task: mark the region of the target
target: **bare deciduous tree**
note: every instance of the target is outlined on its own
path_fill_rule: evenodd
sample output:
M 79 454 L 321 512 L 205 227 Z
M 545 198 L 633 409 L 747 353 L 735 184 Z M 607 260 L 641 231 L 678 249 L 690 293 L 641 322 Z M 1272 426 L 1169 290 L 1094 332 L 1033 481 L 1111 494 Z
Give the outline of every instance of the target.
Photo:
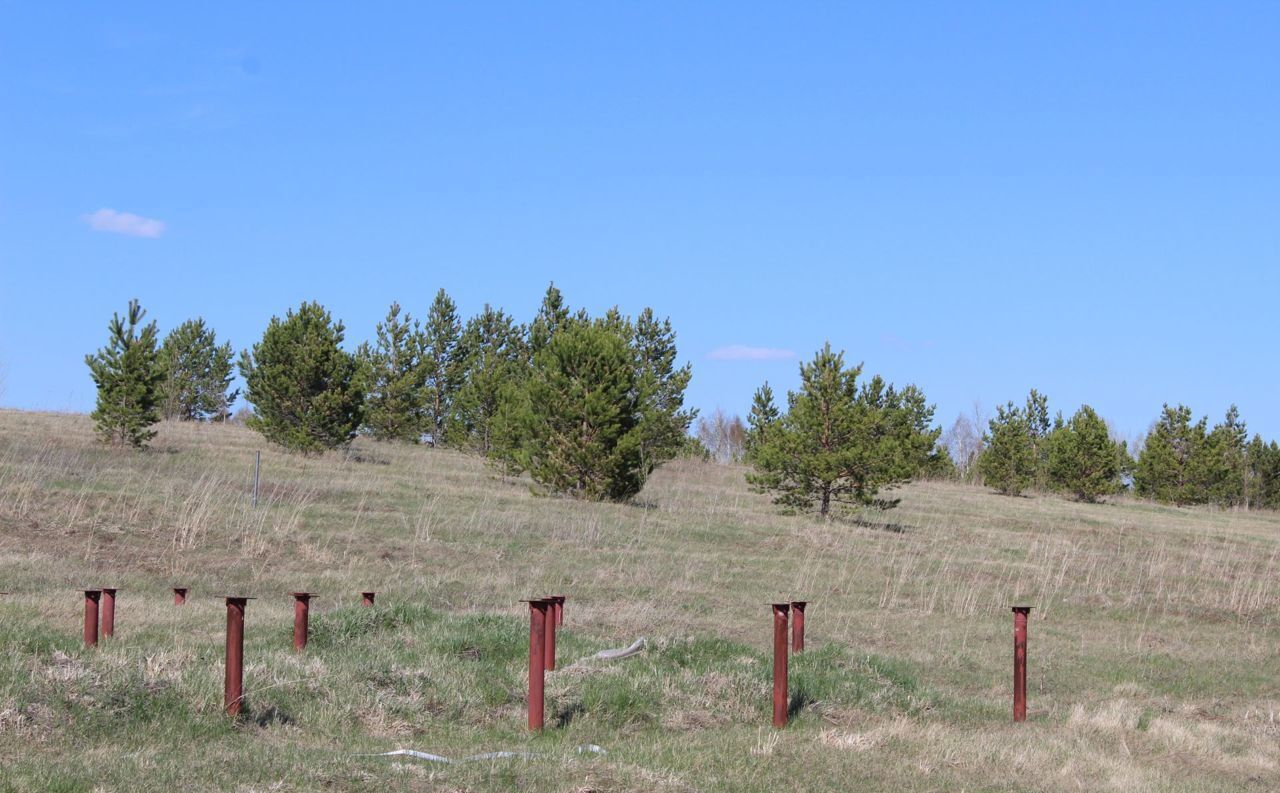
M 982 428 L 985 424 L 985 416 L 980 403 L 974 402 L 971 415 L 960 414 L 942 437 L 941 443 L 949 452 L 961 479 L 972 480 L 977 473 L 975 464 L 984 447 Z
M 710 417 L 700 417 L 697 424 L 696 435 L 698 439 L 708 451 L 716 462 L 726 464 L 741 462 L 745 448 L 747 430 L 741 418 L 735 414 L 731 418 L 718 406 Z

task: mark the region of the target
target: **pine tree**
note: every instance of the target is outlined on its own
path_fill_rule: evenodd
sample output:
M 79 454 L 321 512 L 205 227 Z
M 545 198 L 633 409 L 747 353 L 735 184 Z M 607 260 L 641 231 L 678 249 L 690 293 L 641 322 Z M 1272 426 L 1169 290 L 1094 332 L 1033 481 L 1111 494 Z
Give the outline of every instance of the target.
M 432 445 L 446 445 L 446 426 L 453 409 L 456 394 L 463 384 L 465 375 L 459 349 L 462 326 L 457 314 L 456 305 L 444 290 L 440 288 L 430 308 L 424 333 L 426 380 L 427 427 L 432 436 Z
M 910 480 L 922 471 L 941 431 L 927 427 L 934 412 L 913 385 L 899 392 L 877 376 L 860 389 L 857 385 L 863 366 L 845 368 L 843 352 L 835 354 L 828 343 L 810 362 L 800 366 L 801 390 L 788 393 L 788 411 L 771 425 L 751 455 L 755 470 L 746 478 L 757 490 L 772 494 L 775 503 L 802 510 L 816 509 L 821 516 L 829 516 L 836 505 L 890 508 L 898 502 L 878 497 L 879 492 Z
M 561 327 L 535 357 L 523 400 L 521 461 L 534 481 L 556 492 L 591 500 L 626 500 L 639 492 L 649 473 L 641 452 L 643 433 L 637 373 L 633 353 L 626 341 L 605 323 L 574 323 Z
M 240 391 L 229 388 L 234 376 L 233 352 L 230 341 L 218 346 L 215 331 L 207 326 L 202 318 L 185 321 L 167 335 L 160 349 L 159 362 L 164 378 L 162 389 L 162 413 L 165 418 L 192 421 L 208 420 L 222 421 L 230 417 L 230 408 Z
M 1026 403 L 1024 414 L 1035 467 L 1034 481 L 1036 485 L 1043 488 L 1049 483 L 1048 439 L 1055 425 L 1051 424 L 1047 396 L 1033 388 L 1029 393 Z M 1056 426 L 1062 426 L 1062 418 L 1060 412 L 1056 418 Z
M 1273 441 L 1267 445 L 1260 436 L 1255 435 L 1248 447 L 1247 459 L 1248 463 L 1247 489 L 1250 508 L 1280 509 L 1280 445 Z
M 158 411 L 164 374 L 160 369 L 156 326 L 154 321 L 138 329 L 146 313 L 136 299 L 130 301 L 125 318 L 115 313 L 109 326 L 109 342 L 95 354 L 87 355 L 85 359 L 97 388 L 97 403 L 92 415 L 97 433 L 103 442 L 143 447 L 157 432 L 150 427 L 160 421 Z
M 1204 488 L 1206 456 L 1204 452 L 1207 420 L 1203 418 L 1195 424 L 1191 423 L 1191 409 L 1182 405 L 1172 408 L 1165 404 L 1160 418 L 1148 434 L 1134 472 L 1135 493 L 1162 502 L 1183 505 L 1203 503 L 1209 498 Z
M 677 351 L 674 331 L 669 319 L 659 321 L 651 308 L 645 308 L 634 323 L 634 332 L 630 335 L 636 369 L 636 381 L 639 397 L 641 444 L 641 456 L 646 476 L 662 463 L 674 458 L 683 446 L 690 426 L 696 416 L 696 410 L 683 409 L 684 393 L 692 377 L 691 365 L 676 366 Z
M 494 421 L 503 403 L 504 396 L 524 380 L 528 371 L 528 361 L 523 328 L 519 326 L 504 312 L 486 305 L 481 313 L 468 321 L 462 333 L 458 347 L 458 353 L 463 379 L 452 405 L 451 415 L 446 434 L 451 445 L 465 444 L 486 456 L 494 450 Z
M 531 358 L 546 347 L 553 335 L 571 319 L 569 309 L 565 303 L 561 292 L 553 282 L 549 286 L 545 294 L 537 315 L 529 327 L 529 353 Z
M 1238 407 L 1231 405 L 1222 423 L 1214 426 L 1207 436 L 1203 449 L 1205 458 L 1201 467 L 1204 500 L 1227 507 L 1239 506 L 1247 502 L 1246 479 L 1248 471 L 1247 450 L 1248 437 L 1246 425 L 1240 420 Z
M 996 408 L 997 416 L 989 421 L 989 434 L 984 437 L 984 449 L 978 460 L 978 470 L 987 485 L 1006 495 L 1018 495 L 1034 483 L 1038 469 L 1035 447 L 1032 440 L 1032 431 L 1025 412 L 1010 402 L 1005 406 Z
M 329 313 L 318 303 L 310 302 L 288 312 L 284 320 L 273 317 L 261 341 L 241 354 L 240 371 L 246 382 L 246 398 L 254 407 L 254 414 L 246 423 L 269 440 L 293 451 L 314 454 L 349 443 L 360 427 L 364 388 L 359 363 L 353 355 L 341 349 L 344 333 L 342 321 L 334 322 Z
M 748 416 L 748 429 L 745 444 L 745 460 L 751 462 L 756 451 L 767 443 L 768 436 L 780 417 L 780 413 L 775 403 L 774 395 L 771 387 L 767 381 L 754 393 L 752 406 Z
M 1056 427 L 1050 435 L 1047 443 L 1050 483 L 1070 493 L 1079 501 L 1094 502 L 1102 496 L 1118 492 L 1121 486 L 1123 446 L 1112 440 L 1106 424 L 1089 405 L 1083 405 L 1067 424 Z
M 425 356 L 425 338 L 419 324 L 407 313 L 401 318 L 401 305 L 393 302 L 384 321 L 376 325 L 376 344 L 372 347 L 367 343 L 361 345 L 357 356 L 363 368 L 367 391 L 364 403 L 364 425 L 375 439 L 417 443 L 428 426 L 427 362 Z

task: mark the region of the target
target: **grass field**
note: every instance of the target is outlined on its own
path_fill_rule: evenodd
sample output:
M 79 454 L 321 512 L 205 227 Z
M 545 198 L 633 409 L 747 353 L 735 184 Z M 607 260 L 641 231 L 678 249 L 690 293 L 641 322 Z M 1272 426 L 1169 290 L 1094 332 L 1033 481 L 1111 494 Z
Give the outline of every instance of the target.
M 744 485 L 742 469 L 681 461 L 661 470 L 633 505 L 586 504 L 533 496 L 524 482 L 502 479 L 475 458 L 444 451 L 358 442 L 349 453 L 305 460 L 262 447 L 259 436 L 235 426 L 164 426 L 150 451 L 141 454 L 98 447 L 86 417 L 0 411 L 0 589 L 14 593 L 0 599 L 0 790 L 755 791 L 1227 791 L 1280 789 L 1280 521 L 1275 514 L 1177 509 L 1133 501 L 1083 506 L 1052 497 L 1006 498 L 961 485 L 922 482 L 903 489 L 900 509 L 848 523 L 783 516 Z M 520 597 L 567 593 L 560 671 L 548 674 L 548 731 L 532 737 L 523 728 L 528 619 Z M 807 652 L 792 660 L 796 718 L 784 732 L 769 729 L 771 620 L 768 601 L 809 598 Z M 221 711 L 223 593 L 247 595 L 245 717 L 233 723 Z M 1013 603 L 1032 604 L 1028 723 L 1009 723 Z M 80 646 L 81 586 L 119 586 L 117 637 L 91 652 Z M 401 747 L 456 757 L 497 750 L 532 751 L 540 756 L 450 765 L 365 756 Z M 311 646 L 300 656 L 290 649 L 294 589 L 313 590 Z M 576 660 L 645 636 L 650 644 L 642 656 L 609 663 Z M 249 504 L 253 455 L 264 448 L 261 506 Z M 192 588 L 187 607 L 172 606 L 174 584 Z M 375 609 L 358 606 L 364 588 L 380 592 Z M 599 744 L 608 754 L 578 754 L 583 744 Z

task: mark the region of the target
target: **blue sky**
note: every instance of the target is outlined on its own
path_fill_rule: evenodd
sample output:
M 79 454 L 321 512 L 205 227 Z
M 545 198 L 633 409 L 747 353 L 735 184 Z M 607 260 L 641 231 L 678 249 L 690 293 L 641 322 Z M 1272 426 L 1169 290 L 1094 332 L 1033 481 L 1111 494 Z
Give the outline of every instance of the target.
M 1125 433 L 1142 432 L 1168 400 L 1217 418 L 1235 401 L 1253 431 L 1280 438 L 1275 310 L 1280 274 L 1280 4 L 748 3 L 53 4 L 0 2 L 0 405 L 88 411 L 95 394 L 82 356 L 104 343 L 108 318 L 137 296 L 163 330 L 201 315 L 238 348 L 252 344 L 273 314 L 315 298 L 346 322 L 351 345 L 368 336 L 392 299 L 420 314 L 443 286 L 469 315 L 488 302 L 528 319 L 552 279 L 575 307 L 669 314 L 694 373 L 690 403 L 745 412 L 755 386 L 768 378 L 780 392 L 797 383 L 797 362 L 828 341 L 894 382 L 917 382 L 935 403 L 944 426 L 978 400 L 987 408 L 1037 387 L 1067 413 L 1087 401 Z

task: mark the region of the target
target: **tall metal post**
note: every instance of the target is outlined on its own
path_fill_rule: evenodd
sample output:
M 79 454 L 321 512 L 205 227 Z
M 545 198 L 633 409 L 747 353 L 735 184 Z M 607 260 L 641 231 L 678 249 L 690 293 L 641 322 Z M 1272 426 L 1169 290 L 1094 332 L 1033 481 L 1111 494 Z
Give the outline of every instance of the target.
M 787 725 L 789 704 L 788 687 L 788 627 L 790 603 L 773 603 L 772 607 L 774 632 L 773 675 L 773 727 L 782 728 Z
M 546 600 L 533 599 L 525 601 L 529 604 L 530 618 L 529 667 L 528 696 L 528 726 L 531 731 L 541 731 L 544 725 L 545 639 L 549 604 Z
M 1014 615 L 1014 669 L 1013 692 L 1013 721 L 1022 722 L 1026 720 L 1027 642 L 1028 636 L 1028 615 L 1031 610 L 1031 606 L 1013 606 L 1012 610 Z
M 227 615 L 224 694 L 224 707 L 228 715 L 237 716 L 241 711 L 243 703 L 243 650 L 245 609 L 249 598 L 225 596 Z

